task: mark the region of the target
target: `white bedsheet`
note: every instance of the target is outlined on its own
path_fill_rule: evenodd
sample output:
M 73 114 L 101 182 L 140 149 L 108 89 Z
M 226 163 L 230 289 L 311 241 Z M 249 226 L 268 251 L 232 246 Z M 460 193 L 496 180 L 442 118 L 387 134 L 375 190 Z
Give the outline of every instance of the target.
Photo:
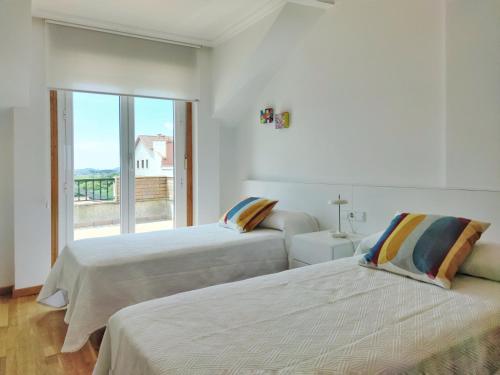
M 476 373 L 493 374 L 500 370 L 500 283 L 461 275 L 454 280 L 452 289 L 448 290 L 393 274 L 358 266 L 356 257 L 325 263 L 243 281 L 180 294 L 143 303 L 123 309 L 110 319 L 99 354 L 94 375 L 161 374 L 328 374 L 424 373 L 431 374 Z
M 287 270 L 288 264 L 283 231 L 268 229 L 258 229 L 252 232 L 241 234 L 214 224 L 152 233 L 126 235 L 77 241 L 61 253 L 38 297 L 38 301 L 56 307 L 68 306 L 64 321 L 69 325 L 62 352 L 78 351 L 85 343 L 92 332 L 105 326 L 110 316 L 121 308 L 144 301 L 217 284 Z

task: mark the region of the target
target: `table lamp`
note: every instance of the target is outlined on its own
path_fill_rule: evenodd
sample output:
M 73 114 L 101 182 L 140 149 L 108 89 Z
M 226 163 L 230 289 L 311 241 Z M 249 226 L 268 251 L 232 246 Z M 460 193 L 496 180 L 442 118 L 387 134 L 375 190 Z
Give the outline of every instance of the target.
M 344 232 L 342 232 L 341 227 L 341 206 L 344 205 L 348 204 L 348 201 L 344 199 L 341 199 L 341 196 L 339 195 L 337 200 L 329 200 L 328 203 L 330 205 L 337 205 L 338 207 L 338 227 L 336 232 L 332 232 L 332 236 L 335 238 L 345 238 L 349 235 L 348 234 Z

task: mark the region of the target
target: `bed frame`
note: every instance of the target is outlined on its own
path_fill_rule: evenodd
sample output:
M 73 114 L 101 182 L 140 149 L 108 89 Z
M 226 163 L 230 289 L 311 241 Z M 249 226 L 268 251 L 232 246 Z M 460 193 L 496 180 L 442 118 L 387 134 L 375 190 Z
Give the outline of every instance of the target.
M 350 202 L 347 206 L 342 206 L 342 226 L 350 230 L 350 225 L 347 219 L 347 212 L 351 211 L 364 212 L 366 216 L 364 221 L 350 220 L 356 232 L 367 234 L 385 229 L 393 215 L 398 211 L 408 211 L 450 215 L 467 217 L 488 222 L 492 224 L 483 236 L 484 240 L 500 242 L 500 191 L 493 191 L 435 188 L 395 187 L 337 184 L 282 182 L 255 180 L 248 180 L 243 182 L 243 194 L 248 195 L 257 195 L 280 200 L 276 208 L 291 210 L 304 211 L 314 216 L 318 219 L 322 229 L 329 229 L 336 225 L 336 207 L 327 205 L 327 201 L 336 198 L 339 194 Z

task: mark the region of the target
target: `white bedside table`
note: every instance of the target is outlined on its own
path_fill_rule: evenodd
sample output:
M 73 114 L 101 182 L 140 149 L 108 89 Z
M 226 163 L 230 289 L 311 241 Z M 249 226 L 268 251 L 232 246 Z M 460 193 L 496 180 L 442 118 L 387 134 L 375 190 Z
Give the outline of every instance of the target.
M 333 238 L 330 230 L 301 234 L 293 237 L 289 255 L 290 263 L 290 268 L 295 268 L 329 261 L 340 258 L 353 256 L 356 248 L 361 240 L 365 236 L 357 234 L 351 234 L 346 238 Z

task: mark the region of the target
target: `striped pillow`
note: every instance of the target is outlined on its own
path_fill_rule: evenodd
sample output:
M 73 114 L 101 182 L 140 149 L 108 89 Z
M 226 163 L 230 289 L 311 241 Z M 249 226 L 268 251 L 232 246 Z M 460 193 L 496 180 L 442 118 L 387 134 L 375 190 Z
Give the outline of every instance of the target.
M 219 222 L 222 226 L 242 232 L 250 232 L 268 216 L 278 201 L 255 197 L 249 197 L 238 203 L 223 215 Z
M 387 229 L 372 249 L 360 260 L 359 264 L 364 266 L 381 269 L 440 286 L 449 289 L 453 278 L 458 269 L 470 253 L 474 244 L 490 224 L 457 217 L 404 213 L 396 215 Z

